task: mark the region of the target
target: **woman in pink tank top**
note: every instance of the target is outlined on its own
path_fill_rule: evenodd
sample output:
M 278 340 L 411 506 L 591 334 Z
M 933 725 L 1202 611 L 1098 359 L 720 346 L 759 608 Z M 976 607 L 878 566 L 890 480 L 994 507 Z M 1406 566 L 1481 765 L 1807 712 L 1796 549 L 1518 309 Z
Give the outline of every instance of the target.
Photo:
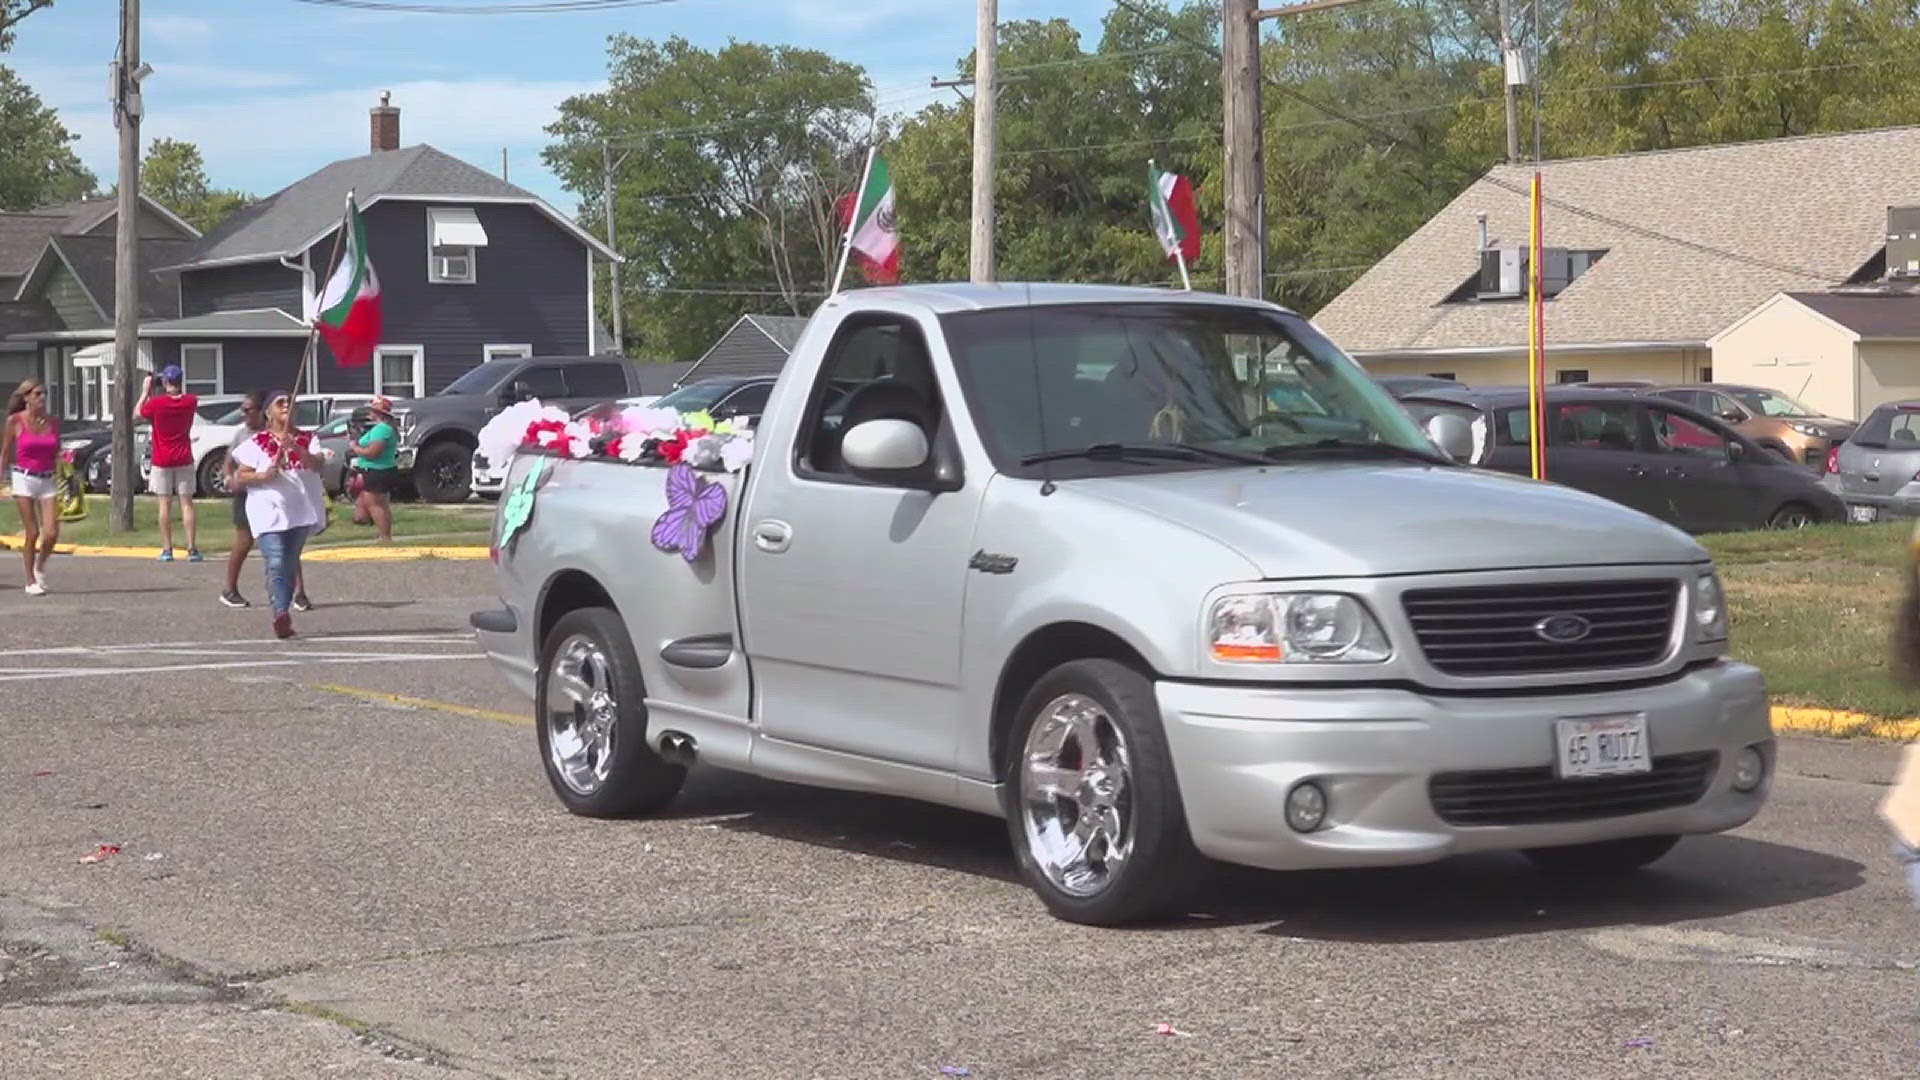
M 57 485 L 54 473 L 59 446 L 58 421 L 46 410 L 46 389 L 39 380 L 31 377 L 17 386 L 9 401 L 4 431 L 0 436 L 0 475 L 8 475 L 24 534 L 23 556 L 26 572 L 26 593 L 35 596 L 46 594 L 46 564 L 58 539 L 59 518 L 56 506 Z

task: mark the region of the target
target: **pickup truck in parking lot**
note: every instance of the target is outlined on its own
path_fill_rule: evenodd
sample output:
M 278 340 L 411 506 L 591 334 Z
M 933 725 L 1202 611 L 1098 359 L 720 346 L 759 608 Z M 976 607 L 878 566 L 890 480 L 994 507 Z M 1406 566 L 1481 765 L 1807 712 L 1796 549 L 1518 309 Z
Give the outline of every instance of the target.
M 1775 753 L 1761 673 L 1727 657 L 1727 615 L 1706 551 L 1680 531 L 1604 498 L 1457 464 L 1472 435 L 1458 416 L 1435 416 L 1425 430 L 1305 319 L 1271 304 L 1198 293 L 1091 286 L 951 285 L 860 290 L 827 299 L 802 333 L 755 429 L 745 469 L 701 475 L 684 465 L 687 445 L 620 455 L 531 449 L 514 453 L 495 527 L 499 605 L 471 616 L 484 651 L 533 704 L 537 748 L 555 795 L 574 813 L 603 816 L 655 813 L 672 801 L 694 761 L 791 781 L 904 796 L 1004 817 L 1023 878 L 1054 914 L 1107 925 L 1173 912 L 1204 858 L 1282 870 L 1411 864 L 1473 851 L 1518 850 L 1549 872 L 1618 874 L 1660 858 L 1684 835 L 1731 829 L 1755 816 L 1768 794 Z

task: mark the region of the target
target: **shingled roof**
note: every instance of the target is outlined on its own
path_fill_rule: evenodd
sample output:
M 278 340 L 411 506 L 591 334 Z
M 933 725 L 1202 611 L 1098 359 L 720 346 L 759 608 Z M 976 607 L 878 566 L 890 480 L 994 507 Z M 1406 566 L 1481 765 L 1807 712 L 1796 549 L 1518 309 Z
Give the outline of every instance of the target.
M 1548 347 L 1613 344 L 1700 344 L 1778 292 L 1817 292 L 1847 282 L 1884 246 L 1888 206 L 1920 205 L 1920 126 L 1605 157 L 1548 162 L 1543 169 L 1545 243 L 1549 246 L 1605 250 L 1605 256 L 1544 306 Z M 1515 349 L 1528 342 L 1528 306 L 1522 301 L 1448 301 L 1479 269 L 1477 213 L 1486 213 L 1493 244 L 1527 243 L 1531 166 L 1500 166 L 1492 169 L 1313 317 L 1343 347 L 1359 356 Z
M 525 203 L 536 207 L 602 253 L 609 254 L 601 243 L 530 192 L 425 144 L 338 161 L 237 212 L 209 231 L 183 259 L 182 266 L 243 262 L 297 255 L 333 229 L 340 220 L 349 190 L 362 208 L 383 198 L 474 199 Z
M 116 297 L 115 236 L 56 235 L 51 238 L 49 246 L 69 267 L 106 318 L 110 320 L 114 317 Z M 178 258 L 195 241 L 145 238 L 139 240 L 139 262 L 141 269 L 139 319 L 174 318 L 180 314 L 177 274 L 162 267 Z

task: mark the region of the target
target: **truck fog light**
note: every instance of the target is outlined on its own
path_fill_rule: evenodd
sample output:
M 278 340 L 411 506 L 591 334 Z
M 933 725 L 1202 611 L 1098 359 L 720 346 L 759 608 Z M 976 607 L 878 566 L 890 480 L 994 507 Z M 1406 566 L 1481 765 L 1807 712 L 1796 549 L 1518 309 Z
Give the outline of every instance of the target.
M 1303 781 L 1292 788 L 1287 796 L 1285 812 L 1289 826 L 1298 832 L 1305 833 L 1315 831 L 1324 823 L 1327 809 L 1327 800 L 1323 789 L 1314 781 Z
M 1765 775 L 1765 759 L 1758 747 L 1749 746 L 1740 750 L 1736 755 L 1735 764 L 1731 785 L 1734 790 L 1745 793 L 1755 790 L 1761 783 Z

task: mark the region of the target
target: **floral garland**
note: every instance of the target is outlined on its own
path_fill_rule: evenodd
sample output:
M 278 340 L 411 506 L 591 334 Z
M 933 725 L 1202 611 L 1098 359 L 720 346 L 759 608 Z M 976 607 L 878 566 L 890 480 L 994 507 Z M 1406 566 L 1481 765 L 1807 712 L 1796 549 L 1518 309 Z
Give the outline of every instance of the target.
M 681 414 L 673 410 L 637 407 L 610 414 L 591 413 L 581 419 L 571 419 L 563 409 L 531 400 L 507 407 L 489 421 L 478 434 L 479 448 L 489 462 L 505 462 L 521 449 L 538 449 L 566 458 L 612 460 L 641 464 L 683 465 L 706 471 L 738 471 L 752 461 L 753 431 L 731 421 L 717 421 L 705 411 Z

